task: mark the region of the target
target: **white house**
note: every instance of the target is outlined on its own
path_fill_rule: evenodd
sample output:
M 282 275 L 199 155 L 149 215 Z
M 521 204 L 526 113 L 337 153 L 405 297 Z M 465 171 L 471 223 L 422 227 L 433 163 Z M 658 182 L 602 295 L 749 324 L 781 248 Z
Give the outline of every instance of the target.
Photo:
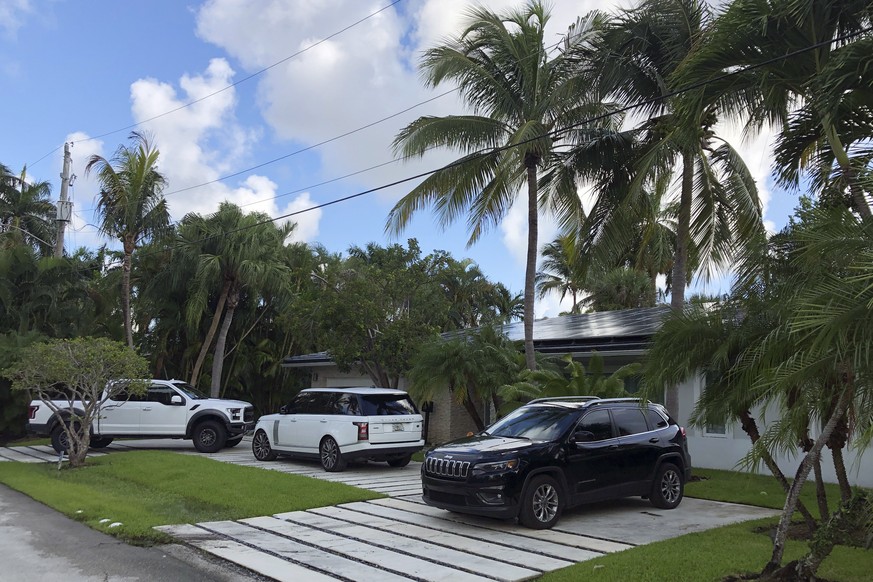
M 558 355 L 569 354 L 584 363 L 595 352 L 603 356 L 607 373 L 623 365 L 641 360 L 654 333 L 659 329 L 663 316 L 669 311 L 665 306 L 564 316 L 534 321 L 534 345 L 538 352 Z M 693 465 L 697 467 L 734 470 L 751 448 L 750 440 L 738 423 L 721 426 L 708 426 L 702 429 L 689 426 L 689 419 L 706 381 L 701 377 L 695 377 L 680 385 L 678 422 L 686 427 Z M 373 384 L 368 376 L 357 373 L 341 373 L 326 353 L 285 357 L 282 366 L 308 369 L 312 372 L 312 387 L 337 386 L 365 386 Z M 438 443 L 462 436 L 474 428 L 465 410 L 453 401 L 447 390 L 433 405 L 433 411 L 428 414 L 428 441 Z M 843 451 L 851 483 L 873 488 L 873 451 L 850 450 Z M 777 410 L 752 410 L 762 434 L 778 416 Z M 799 455 L 777 455 L 776 460 L 786 475 L 794 475 L 800 460 Z M 823 475 L 826 481 L 837 482 L 829 450 L 825 448 L 822 458 Z M 523 340 L 523 324 L 515 323 L 502 326 L 502 332 L 511 340 Z M 632 392 L 636 387 L 633 381 L 625 383 Z M 761 466 L 760 472 L 767 473 L 766 467 Z

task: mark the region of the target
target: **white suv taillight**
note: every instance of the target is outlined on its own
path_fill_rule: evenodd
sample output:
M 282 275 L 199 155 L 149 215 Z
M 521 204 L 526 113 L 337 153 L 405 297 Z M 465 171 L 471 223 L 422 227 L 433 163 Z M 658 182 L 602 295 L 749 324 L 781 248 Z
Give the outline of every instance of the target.
M 357 441 L 364 441 L 369 439 L 369 422 L 352 422 L 358 428 Z
M 36 417 L 36 414 L 40 406 L 36 405 L 32 405 L 30 406 L 29 407 L 29 419 L 32 420 Z

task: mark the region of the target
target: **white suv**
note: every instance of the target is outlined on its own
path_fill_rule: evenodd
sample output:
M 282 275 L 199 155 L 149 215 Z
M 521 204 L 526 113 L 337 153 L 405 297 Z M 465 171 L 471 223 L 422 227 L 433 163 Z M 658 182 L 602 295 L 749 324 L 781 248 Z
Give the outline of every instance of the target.
M 349 461 L 360 460 L 387 461 L 391 467 L 402 467 L 408 464 L 412 454 L 423 448 L 422 430 L 423 418 L 406 392 L 393 389 L 357 387 L 353 388 L 316 388 L 303 390 L 287 405 L 281 407 L 279 413 L 262 416 L 256 424 L 252 447 L 254 456 L 261 461 L 273 461 L 280 454 L 319 459 L 325 471 L 342 471 Z

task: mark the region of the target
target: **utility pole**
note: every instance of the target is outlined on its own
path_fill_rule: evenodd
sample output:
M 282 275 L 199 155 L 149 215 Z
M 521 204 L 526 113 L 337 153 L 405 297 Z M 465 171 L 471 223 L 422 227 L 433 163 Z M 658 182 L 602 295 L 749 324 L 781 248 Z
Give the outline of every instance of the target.
M 64 143 L 64 154 L 63 167 L 61 175 L 61 184 L 60 199 L 57 206 L 57 220 L 58 230 L 54 256 L 58 258 L 63 257 L 64 241 L 64 235 L 66 224 L 71 220 L 72 208 L 72 203 L 68 198 L 68 189 L 71 182 L 71 166 L 70 143 Z

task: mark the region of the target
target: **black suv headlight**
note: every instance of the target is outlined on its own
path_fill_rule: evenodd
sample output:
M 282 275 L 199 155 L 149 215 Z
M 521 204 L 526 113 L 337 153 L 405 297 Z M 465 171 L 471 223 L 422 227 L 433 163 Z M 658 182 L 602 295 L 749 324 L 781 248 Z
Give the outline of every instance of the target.
M 491 475 L 515 471 L 519 468 L 520 462 L 518 458 L 514 458 L 493 462 L 479 463 L 473 466 L 473 476 L 480 476 Z

